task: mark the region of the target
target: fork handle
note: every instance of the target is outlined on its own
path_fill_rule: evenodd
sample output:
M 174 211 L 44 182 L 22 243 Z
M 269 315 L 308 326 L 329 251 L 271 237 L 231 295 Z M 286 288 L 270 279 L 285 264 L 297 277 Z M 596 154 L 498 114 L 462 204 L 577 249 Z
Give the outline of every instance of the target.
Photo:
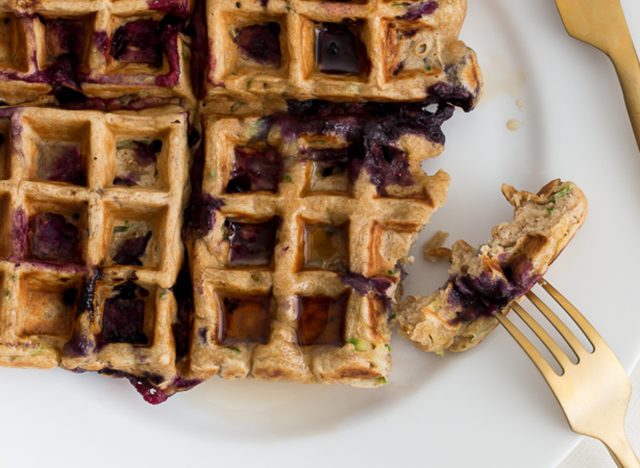
M 633 449 L 630 444 L 628 439 L 622 430 L 619 434 L 608 437 L 604 437 L 599 439 L 604 443 L 616 464 L 620 468 L 640 468 L 640 461 L 635 454 Z
M 630 34 L 627 28 L 620 28 L 613 39 L 614 43 L 609 46 L 609 55 L 615 67 L 622 89 L 626 105 L 635 137 L 640 150 L 640 63 Z

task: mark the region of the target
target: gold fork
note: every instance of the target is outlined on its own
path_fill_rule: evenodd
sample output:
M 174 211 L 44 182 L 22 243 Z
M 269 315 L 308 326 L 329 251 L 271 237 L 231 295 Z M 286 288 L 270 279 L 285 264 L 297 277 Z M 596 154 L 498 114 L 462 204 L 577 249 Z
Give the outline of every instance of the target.
M 625 371 L 613 353 L 596 330 L 576 308 L 543 278 L 538 284 L 567 312 L 592 345 L 593 351 L 588 351 L 560 318 L 533 292 L 529 292 L 526 296 L 560 334 L 579 360 L 575 365 L 560 347 L 538 322 L 518 303 L 512 303 L 511 308 L 533 332 L 550 352 L 562 369 L 562 374 L 558 375 L 548 362 L 525 335 L 504 314 L 497 314 L 497 318 L 527 354 L 544 377 L 562 408 L 571 428 L 574 432 L 596 438 L 604 443 L 617 465 L 625 468 L 640 467 L 640 462 L 634 453 L 625 434 L 623 425 L 631 392 L 631 386 Z
M 640 65 L 621 5 L 619 0 L 556 0 L 556 4 L 568 33 L 573 37 L 589 44 L 599 49 L 609 56 L 614 65 L 621 84 L 627 108 L 637 143 L 640 149 Z

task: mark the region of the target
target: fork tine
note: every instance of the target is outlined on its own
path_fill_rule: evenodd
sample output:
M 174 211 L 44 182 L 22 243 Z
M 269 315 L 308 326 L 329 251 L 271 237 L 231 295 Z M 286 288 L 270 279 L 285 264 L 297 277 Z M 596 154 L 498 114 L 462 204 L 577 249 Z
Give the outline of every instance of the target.
M 564 372 L 572 363 L 571 362 L 566 354 L 546 331 L 520 304 L 514 302 L 511 306 L 512 310 L 518 315 L 535 334 L 554 357 Z
M 508 332 L 512 336 L 525 352 L 536 366 L 548 383 L 552 385 L 558 377 L 556 373 L 545 359 L 525 335 L 505 316 L 501 313 L 497 313 L 495 316 Z
M 592 345 L 594 349 L 600 346 L 606 346 L 601 336 L 578 309 L 574 306 L 555 288 L 548 282 L 543 279 L 539 283 L 547 292 L 567 313 L 581 330 Z
M 579 359 L 580 359 L 580 355 L 587 351 L 575 335 L 559 317 L 535 294 L 531 290 L 525 295 L 533 304 L 547 319 L 563 338 Z

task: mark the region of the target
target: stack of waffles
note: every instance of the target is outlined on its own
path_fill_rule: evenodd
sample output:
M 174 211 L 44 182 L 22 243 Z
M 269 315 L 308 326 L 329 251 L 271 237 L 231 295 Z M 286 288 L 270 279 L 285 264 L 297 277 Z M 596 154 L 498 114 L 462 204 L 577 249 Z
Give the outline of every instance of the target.
M 456 38 L 466 11 L 464 0 L 409 2 L 325 2 L 313 0 L 213 0 L 191 3 L 180 0 L 89 0 L 77 2 L 0 0 L 0 98 L 6 105 L 0 112 L 0 215 L 3 219 L 0 252 L 0 364 L 21 367 L 61 367 L 79 372 L 92 371 L 129 379 L 149 402 L 156 403 L 213 375 L 307 382 L 340 383 L 369 387 L 386 383 L 390 369 L 389 326 L 410 246 L 435 210 L 445 202 L 449 178 L 447 173 L 425 174 L 420 163 L 441 153 L 445 139 L 439 126 L 453 115 L 454 105 L 470 111 L 480 94 L 481 81 L 474 53 Z

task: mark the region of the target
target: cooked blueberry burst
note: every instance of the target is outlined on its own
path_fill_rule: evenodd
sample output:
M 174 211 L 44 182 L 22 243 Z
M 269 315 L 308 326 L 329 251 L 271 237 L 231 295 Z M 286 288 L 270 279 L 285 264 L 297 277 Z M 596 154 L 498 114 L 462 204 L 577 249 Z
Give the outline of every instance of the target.
M 346 146 L 339 148 L 302 148 L 299 152 L 300 158 L 331 166 L 346 167 L 352 183 L 364 169 L 380 195 L 388 195 L 388 187 L 393 185 L 406 186 L 414 182 L 409 166 L 408 155 L 397 143 L 403 135 L 418 135 L 438 144 L 444 144 L 444 135 L 440 126 L 453 115 L 454 107 L 449 102 L 454 102 L 464 108 L 471 103 L 471 95 L 456 87 L 435 85 L 429 89 L 436 97 L 421 102 L 397 103 L 368 102 L 364 103 L 336 103 L 318 100 L 300 101 L 288 101 L 288 112 L 275 114 L 263 120 L 264 128 L 255 139 L 254 144 L 265 143 L 272 129 L 276 129 L 288 138 L 313 136 L 340 139 Z M 437 104 L 436 109 L 430 111 L 429 104 Z
M 63 88 L 68 88 L 79 90 L 80 73 L 79 69 L 84 59 L 84 49 L 86 30 L 82 21 L 69 19 L 43 19 L 48 58 L 51 63 L 45 71 L 45 76 L 56 92 Z
M 78 213 L 68 216 L 55 213 L 39 213 L 30 217 L 28 228 L 28 257 L 35 260 L 58 263 L 72 263 L 77 264 L 82 262 L 82 255 L 81 238 L 77 224 L 80 217 Z
M 344 334 L 346 309 L 349 295 L 346 293 L 337 298 L 323 297 L 302 297 L 298 298 L 298 330 L 297 335 L 299 343 L 304 346 L 317 345 L 343 346 L 345 342 Z
M 113 258 L 113 260 L 116 264 L 123 265 L 143 266 L 141 259 L 145 252 L 148 244 L 152 236 L 152 232 L 148 231 L 145 235 L 137 236 L 126 239 L 121 242 Z
M 114 288 L 112 296 L 106 299 L 104 303 L 102 323 L 102 329 L 99 341 L 104 344 L 115 343 L 125 343 L 141 345 L 148 344 L 149 339 L 144 330 L 146 301 L 149 296 L 149 291 L 133 282 L 129 281 Z
M 423 16 L 427 16 L 432 14 L 438 9 L 439 5 L 437 1 L 433 0 L 429 0 L 418 3 L 412 5 L 407 8 L 406 13 L 398 17 L 398 19 L 413 21 L 420 19 Z
M 262 65 L 278 68 L 281 66 L 281 61 L 282 57 L 280 43 L 280 25 L 276 22 L 270 22 L 268 23 L 251 25 L 235 29 L 233 37 L 234 42 L 237 44 L 241 54 L 245 58 L 254 61 Z
M 160 22 L 150 19 L 138 19 L 140 20 L 131 21 L 122 25 L 117 28 L 112 37 L 110 47 L 111 56 L 118 61 L 128 63 L 136 63 L 147 64 L 155 68 L 161 67 L 163 62 L 162 33 L 162 26 Z
M 46 33 L 45 33 L 47 52 L 50 58 L 54 59 L 62 56 L 66 54 L 70 54 L 76 59 L 81 59 L 84 51 L 84 44 L 85 28 L 82 21 L 67 19 L 44 19 Z
M 86 175 L 85 160 L 76 143 L 59 143 L 44 141 L 39 146 L 39 151 L 37 163 L 37 178 L 45 180 L 70 183 L 76 185 L 86 185 Z
M 114 263 L 119 265 L 144 266 L 149 242 L 152 238 L 153 234 L 147 223 L 140 221 L 130 221 L 126 220 L 113 226 L 110 254 Z
M 127 186 L 151 186 L 156 183 L 158 176 L 158 170 L 157 159 L 162 150 L 163 144 L 161 139 L 144 139 L 142 140 L 123 140 L 118 142 L 116 150 L 116 174 L 112 182 L 114 185 Z
M 236 147 L 235 151 L 235 163 L 231 173 L 229 181 L 226 188 L 226 193 L 239 193 L 259 191 L 266 191 L 275 192 L 282 177 L 282 158 L 276 149 L 267 145 L 265 148 Z
M 329 74 L 355 74 L 366 75 L 369 71 L 370 65 L 366 49 L 359 36 L 357 23 L 323 23 L 316 26 L 316 33 L 315 60 L 319 71 Z
M 241 343 L 259 343 L 263 344 L 269 342 L 271 310 L 271 298 L 268 296 L 252 296 L 250 297 L 225 297 L 222 301 L 223 310 L 220 316 L 220 323 L 218 333 L 218 341 L 225 345 Z
M 271 264 L 276 241 L 277 230 L 280 224 L 280 220 L 277 216 L 270 220 L 262 223 L 249 223 L 226 219 L 225 224 L 226 234 L 230 244 L 229 257 L 228 261 L 230 266 L 244 267 L 247 266 L 267 266 Z

